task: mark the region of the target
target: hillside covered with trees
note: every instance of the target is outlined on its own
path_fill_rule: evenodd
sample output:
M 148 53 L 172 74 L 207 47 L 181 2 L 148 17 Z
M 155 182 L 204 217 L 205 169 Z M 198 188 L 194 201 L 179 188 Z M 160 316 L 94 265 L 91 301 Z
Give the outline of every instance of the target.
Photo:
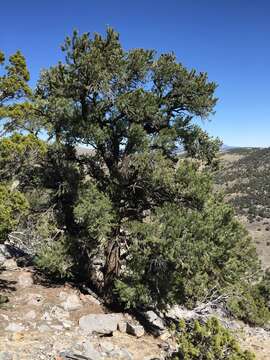
M 220 190 L 224 191 L 226 201 L 232 205 L 236 211 L 237 216 L 248 230 L 252 237 L 257 249 L 260 258 L 265 269 L 269 268 L 270 258 L 270 224 L 269 215 L 270 217 L 269 176 L 270 152 L 269 148 L 234 148 L 220 154 L 220 165 L 214 176 L 214 180 Z
M 268 182 L 270 171 L 270 148 L 237 148 L 227 151 L 221 158 L 222 167 L 218 173 L 217 171 L 216 180 L 217 184 L 222 185 L 225 190 L 226 195 L 230 198 L 230 202 L 232 203 L 238 214 L 247 216 L 250 222 L 254 221 L 256 219 L 266 219 L 270 218 L 270 195 L 269 180 Z
M 8 59 L 1 52 L 0 101 L 1 135 L 0 142 L 0 242 L 8 241 L 27 252 L 36 268 L 53 279 L 60 281 L 71 279 L 75 282 L 86 284 L 100 294 L 106 303 L 128 309 L 156 309 L 163 311 L 170 305 L 179 304 L 191 309 L 204 302 L 219 298 L 229 314 L 250 324 L 264 326 L 270 321 L 270 274 L 262 272 L 260 263 L 249 234 L 236 218 L 233 209 L 215 189 L 213 178 L 220 141 L 211 137 L 195 123 L 198 118 L 206 119 L 213 112 L 217 100 L 215 96 L 216 84 L 208 80 L 206 73 L 186 69 L 172 54 L 157 55 L 154 50 L 136 49 L 126 51 L 122 48 L 118 33 L 109 27 L 105 36 L 74 33 L 66 39 L 62 47 L 65 60 L 42 71 L 35 88 L 31 89 L 28 84 L 30 76 L 23 56 L 19 51 Z M 215 320 L 201 326 L 197 323 L 191 326 L 190 334 L 179 328 L 179 343 L 184 346 L 173 359 L 253 359 L 252 355 L 239 349 L 226 331 L 221 330 Z M 250 180 L 250 190 L 257 170 L 257 191 L 251 195 L 254 214 L 260 216 L 258 203 L 264 206 L 264 218 L 270 214 L 267 201 L 268 185 L 264 175 L 258 177 L 258 166 Z M 234 184 L 233 192 L 240 192 L 245 185 L 245 197 L 234 197 L 233 202 L 244 211 L 243 201 L 250 201 L 251 192 L 244 182 L 246 175 L 252 169 L 238 166 L 243 183 Z M 216 335 L 216 326 L 220 335 L 207 351 L 204 343 L 197 339 L 203 336 L 209 343 L 209 333 Z M 220 182 L 233 182 L 234 170 L 219 178 Z M 189 156 L 179 161 L 178 150 L 181 146 Z M 78 147 L 86 147 L 90 151 L 85 154 L 77 151 Z M 253 152 L 246 158 L 252 166 Z M 198 356 L 203 348 L 206 353 L 205 357 Z

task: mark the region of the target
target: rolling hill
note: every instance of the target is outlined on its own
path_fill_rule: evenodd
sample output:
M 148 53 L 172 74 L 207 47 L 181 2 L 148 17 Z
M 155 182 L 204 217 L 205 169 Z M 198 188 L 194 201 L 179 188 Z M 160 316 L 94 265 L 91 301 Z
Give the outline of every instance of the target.
M 225 193 L 227 201 L 233 205 L 240 220 L 247 228 L 255 242 L 257 250 L 262 262 L 264 268 L 270 267 L 270 148 L 231 148 L 220 154 L 220 168 L 215 174 L 215 181 L 218 187 L 222 189 Z

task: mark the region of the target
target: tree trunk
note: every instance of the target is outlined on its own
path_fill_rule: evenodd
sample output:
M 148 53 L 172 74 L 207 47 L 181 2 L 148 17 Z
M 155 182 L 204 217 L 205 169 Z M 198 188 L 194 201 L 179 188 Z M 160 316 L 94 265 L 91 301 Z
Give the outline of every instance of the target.
M 114 279 L 119 276 L 120 270 L 120 246 L 118 240 L 113 240 L 115 241 L 110 242 L 106 250 L 106 259 L 104 275 L 104 287 L 105 292 L 108 292 L 111 288 L 113 284 Z

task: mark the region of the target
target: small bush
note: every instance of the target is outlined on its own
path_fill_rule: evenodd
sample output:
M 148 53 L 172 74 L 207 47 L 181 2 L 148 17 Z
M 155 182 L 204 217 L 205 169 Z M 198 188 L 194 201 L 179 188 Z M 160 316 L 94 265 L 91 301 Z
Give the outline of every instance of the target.
M 49 275 L 60 279 L 70 277 L 72 276 L 72 268 L 74 264 L 73 259 L 70 254 L 71 245 L 67 238 L 62 236 L 58 240 L 48 243 L 41 248 L 38 253 L 35 260 L 35 265 L 42 271 Z
M 0 183 L 0 242 L 5 241 L 8 234 L 10 232 L 17 226 L 19 222 L 21 217 L 27 214 L 28 210 L 28 203 L 26 199 L 22 193 L 18 191 L 12 190 L 6 185 Z
M 270 311 L 269 307 L 270 297 L 270 274 L 267 272 L 260 282 L 249 287 L 242 287 L 240 290 L 241 294 L 237 295 L 229 300 L 227 305 L 232 315 L 252 325 L 259 326 L 263 326 L 270 321 Z
M 196 319 L 193 323 L 189 325 L 183 321 L 179 324 L 177 340 L 179 349 L 171 358 L 171 360 L 255 360 L 255 355 L 248 351 L 243 351 L 235 339 L 229 331 L 222 326 L 216 318 L 210 318 L 205 324 L 201 324 Z

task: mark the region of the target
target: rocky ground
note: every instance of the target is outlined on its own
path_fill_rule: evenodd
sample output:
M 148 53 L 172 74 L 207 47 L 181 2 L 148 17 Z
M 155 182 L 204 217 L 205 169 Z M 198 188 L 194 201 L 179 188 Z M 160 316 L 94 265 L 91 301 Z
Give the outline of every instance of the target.
M 80 360 L 160 360 L 165 358 L 166 352 L 174 347 L 173 339 L 169 337 L 168 331 L 164 330 L 161 318 L 155 319 L 154 311 L 149 313 L 152 323 L 156 324 L 160 331 L 157 337 L 146 333 L 145 329 L 131 315 L 120 313 L 112 313 L 101 304 L 94 296 L 83 294 L 69 284 L 61 285 L 54 285 L 41 282 L 32 267 L 19 268 L 13 258 L 4 261 L 0 271 L 0 292 L 8 295 L 9 301 L 0 307 L 0 360 L 65 360 L 69 359 Z M 262 329 L 249 328 L 238 322 L 222 319 L 223 323 L 235 331 L 237 336 L 245 347 L 255 352 L 258 360 L 270 360 L 270 333 Z M 174 311 L 172 316 L 188 317 L 190 312 Z
M 33 268 L 18 268 L 15 261 L 11 259 L 6 261 L 0 276 L 0 290 L 5 288 L 8 293 L 9 302 L 1 306 L 0 311 L 0 360 L 78 359 L 86 359 L 97 360 L 101 359 L 146 360 L 162 358 L 163 347 L 168 345 L 161 339 L 145 334 L 143 327 L 137 324 L 136 320 L 126 314 L 110 314 L 100 303 L 97 299 L 90 295 L 84 295 L 68 285 L 64 286 L 46 286 L 35 282 L 35 276 Z

